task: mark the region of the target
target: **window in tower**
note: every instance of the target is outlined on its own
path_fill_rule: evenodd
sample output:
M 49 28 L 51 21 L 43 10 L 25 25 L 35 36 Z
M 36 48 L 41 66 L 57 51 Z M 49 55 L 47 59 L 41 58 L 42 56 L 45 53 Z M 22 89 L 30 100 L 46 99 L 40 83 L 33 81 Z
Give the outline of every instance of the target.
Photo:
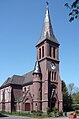
M 39 59 L 41 59 L 41 47 L 39 50 Z
M 44 57 L 44 45 L 42 48 L 42 57 Z
M 49 80 L 51 80 L 51 71 L 49 71 Z
M 55 47 L 53 47 L 53 56 L 55 59 Z
M 24 87 L 24 91 L 26 92 L 26 87 Z
M 54 72 L 52 72 L 52 80 L 54 80 Z
M 54 72 L 54 82 L 56 79 L 56 72 Z
M 52 47 L 50 45 L 49 50 L 49 55 L 51 58 L 52 51 Z

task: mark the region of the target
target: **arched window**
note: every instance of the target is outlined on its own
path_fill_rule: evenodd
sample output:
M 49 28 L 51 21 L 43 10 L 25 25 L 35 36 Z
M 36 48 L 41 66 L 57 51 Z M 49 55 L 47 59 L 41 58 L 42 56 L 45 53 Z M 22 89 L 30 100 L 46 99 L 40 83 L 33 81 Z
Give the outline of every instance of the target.
M 54 72 L 52 72 L 52 80 L 54 80 Z
M 41 47 L 39 50 L 39 59 L 41 59 Z
M 1 90 L 0 93 L 0 101 L 2 101 L 1 98 Z
M 8 101 L 9 95 L 8 90 L 5 90 L 5 101 Z
M 56 79 L 56 72 L 52 72 L 52 80 L 55 81 Z
M 52 54 L 52 47 L 50 45 L 49 50 L 49 55 L 51 58 Z
M 53 47 L 53 56 L 55 59 L 55 47 Z
M 0 101 L 4 100 L 3 99 L 3 92 L 1 90 L 0 95 Z
M 54 82 L 56 79 L 56 72 L 54 72 Z
M 24 91 L 26 92 L 26 87 L 24 87 Z
M 42 48 L 42 57 L 44 57 L 44 45 Z

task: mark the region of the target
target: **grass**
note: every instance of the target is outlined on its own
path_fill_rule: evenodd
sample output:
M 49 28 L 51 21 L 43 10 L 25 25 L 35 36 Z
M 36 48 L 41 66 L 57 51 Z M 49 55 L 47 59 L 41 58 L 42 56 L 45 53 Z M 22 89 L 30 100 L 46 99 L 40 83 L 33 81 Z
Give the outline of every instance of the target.
M 41 118 L 54 117 L 59 117 L 60 116 L 61 118 L 62 115 L 54 113 L 55 112 L 51 112 L 48 114 L 41 112 L 34 112 L 36 111 L 32 112 L 27 112 L 23 113 L 19 112 L 7 112 L 3 111 L 0 113 L 4 115 L 8 115 L 21 116 L 35 118 Z
M 44 114 L 40 115 L 36 114 L 38 113 L 34 113 L 26 112 L 27 113 L 14 112 L 10 113 L 12 112 L 7 112 L 1 111 L 3 112 L 0 112 L 2 114 L 8 115 L 21 116 L 27 117 L 38 118 L 45 118 L 49 116 L 47 115 L 42 115 Z

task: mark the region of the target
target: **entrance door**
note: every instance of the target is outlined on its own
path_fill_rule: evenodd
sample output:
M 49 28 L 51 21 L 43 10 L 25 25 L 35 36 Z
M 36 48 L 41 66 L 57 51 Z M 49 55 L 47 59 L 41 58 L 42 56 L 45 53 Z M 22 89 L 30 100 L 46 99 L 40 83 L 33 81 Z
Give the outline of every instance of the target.
M 25 103 L 25 111 L 30 111 L 30 103 Z
M 50 101 L 50 108 L 51 112 L 52 110 L 55 106 L 56 102 L 56 98 L 54 97 L 52 97 Z

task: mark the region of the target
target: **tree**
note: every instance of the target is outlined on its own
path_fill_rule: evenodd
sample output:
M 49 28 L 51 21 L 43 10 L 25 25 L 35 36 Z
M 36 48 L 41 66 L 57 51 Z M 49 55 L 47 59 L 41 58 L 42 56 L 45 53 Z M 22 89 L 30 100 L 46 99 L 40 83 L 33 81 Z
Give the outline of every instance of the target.
M 72 108 L 72 99 L 71 95 L 69 95 L 67 87 L 64 81 L 62 81 L 62 87 L 63 99 L 63 111 L 70 111 Z
M 71 22 L 75 19 L 79 18 L 79 0 L 73 0 L 72 3 L 69 4 L 68 2 L 64 5 L 68 8 L 69 8 L 70 11 L 68 15 L 69 15 L 70 19 L 68 20 Z
M 73 104 L 79 104 L 79 92 L 74 93 L 72 94 Z
M 75 86 L 74 88 L 74 83 L 70 83 L 68 86 L 68 91 L 71 96 L 74 92 Z
M 67 88 L 68 88 L 68 91 L 70 95 L 74 94 L 75 92 L 77 94 L 79 92 L 79 88 L 74 85 L 74 83 L 70 83 Z

